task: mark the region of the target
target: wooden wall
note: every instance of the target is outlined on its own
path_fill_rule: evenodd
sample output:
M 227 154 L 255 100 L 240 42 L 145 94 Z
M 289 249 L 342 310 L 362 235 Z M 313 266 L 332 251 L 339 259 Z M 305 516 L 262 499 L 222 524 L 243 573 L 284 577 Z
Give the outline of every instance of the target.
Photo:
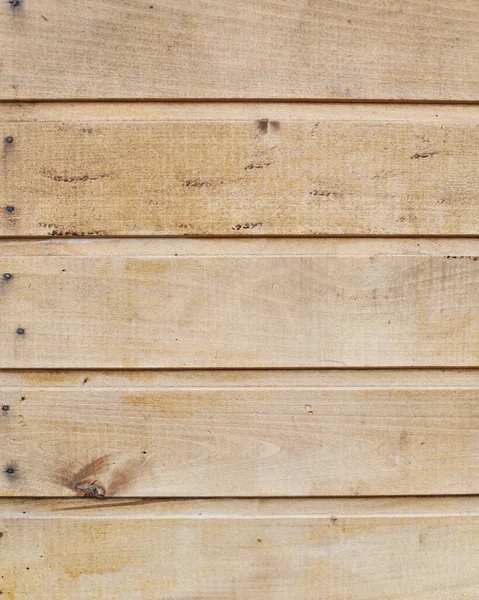
M 3 600 L 179 600 L 183 599 L 336 600 L 476 600 L 479 596 L 479 62 L 479 3 L 469 0 L 0 0 L 0 470 L 0 590 Z

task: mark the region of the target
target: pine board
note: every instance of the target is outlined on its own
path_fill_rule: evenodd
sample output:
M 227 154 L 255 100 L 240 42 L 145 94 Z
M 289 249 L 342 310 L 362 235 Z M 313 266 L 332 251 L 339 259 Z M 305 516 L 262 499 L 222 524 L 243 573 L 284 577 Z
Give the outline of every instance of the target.
M 475 0 L 352 0 L 345 2 L 334 0 L 25 0 L 12 4 L 6 0 L 0 4 L 0 41 L 3 59 L 0 98 L 20 100 L 49 99 L 309 99 L 434 100 L 477 101 L 479 97 L 479 6 Z
M 339 240 L 315 239 L 183 240 L 179 239 L 117 240 L 92 240 L 4 242 L 0 245 L 0 272 L 11 274 L 11 279 L 0 279 L 0 303 L 3 317 L 0 326 L 0 368 L 212 368 L 395 367 L 477 367 L 479 363 L 478 326 L 479 240 Z
M 478 493 L 476 459 L 479 449 L 479 380 L 477 371 L 329 371 L 269 372 L 256 371 L 158 372 L 7 373 L 0 376 L 0 437 L 0 464 L 5 472 L 0 481 L 1 496 L 196 497 L 415 495 Z
M 479 156 L 479 109 L 475 106 L 406 106 L 298 104 L 142 103 L 54 105 L 44 104 L 18 105 L 0 104 L 0 180 L 0 235 L 8 237 L 37 236 L 316 236 L 404 235 L 455 236 L 479 234 L 478 172 Z
M 116 600 L 123 598 L 134 600 L 261 598 L 275 600 L 316 600 L 319 593 L 322 600 L 441 600 L 476 600 L 479 583 L 479 511 L 477 498 L 441 499 L 412 499 L 268 500 L 127 501 L 51 500 L 1 500 L 0 507 L 2 574 L 1 584 L 4 597 L 10 600 L 65 600 Z

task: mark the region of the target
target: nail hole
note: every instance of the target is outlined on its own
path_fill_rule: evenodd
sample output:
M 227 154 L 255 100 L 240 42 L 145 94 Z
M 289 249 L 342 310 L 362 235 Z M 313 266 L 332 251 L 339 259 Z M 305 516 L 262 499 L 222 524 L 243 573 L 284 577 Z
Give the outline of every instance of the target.
M 12 136 L 9 136 L 5 138 L 5 142 L 9 144 L 13 143 L 14 139 Z
M 12 274 L 10 273 L 4 273 L 3 278 L 6 280 L 8 280 L 12 279 Z
M 0 538 L 3 537 L 3 532 L 0 532 Z
M 19 335 L 24 335 L 25 333 L 25 329 L 23 328 L 18 328 L 16 332 Z
M 9 213 L 11 213 L 15 212 L 15 207 L 13 206 L 6 206 L 6 209 L 5 210 Z
M 10 475 L 14 474 L 15 473 L 15 469 L 11 467 L 10 467 L 6 469 L 6 473 Z

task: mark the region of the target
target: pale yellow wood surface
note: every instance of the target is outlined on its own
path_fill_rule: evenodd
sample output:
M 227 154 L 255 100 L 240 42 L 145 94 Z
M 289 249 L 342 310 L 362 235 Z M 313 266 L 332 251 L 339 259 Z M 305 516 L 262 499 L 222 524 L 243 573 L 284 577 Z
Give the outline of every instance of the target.
M 119 370 L 68 370 L 64 371 L 42 370 L 2 370 L 0 374 L 0 391 L 14 391 L 19 390 L 26 392 L 39 388 L 59 391 L 63 388 L 123 388 L 188 389 L 202 389 L 255 388 L 259 389 L 280 388 L 288 389 L 293 387 L 298 389 L 323 388 L 381 388 L 392 387 L 396 389 L 429 389 L 440 388 L 470 389 L 478 386 L 478 372 L 474 369 L 373 369 L 343 369 L 339 370 L 335 369 L 253 370 L 244 371 L 240 369 L 190 370 L 143 370 L 139 371 Z
M 443 600 L 476 600 L 479 583 L 479 512 L 477 499 L 445 500 L 310 500 L 151 502 L 86 502 L 50 500 L 41 502 L 3 500 L 0 505 L 2 572 L 1 586 L 4 597 L 10 600 L 98 600 L 161 600 L 186 598 L 336 600 Z
M 89 368 L 296 367 L 479 366 L 478 328 L 479 240 L 323 240 L 319 239 L 187 240 L 152 239 L 148 240 L 87 240 L 28 242 L 5 242 L 0 245 L 0 270 L 13 276 L 1 281 L 0 367 L 5 368 Z
M 423 107 L 285 104 L 213 104 L 152 105 L 83 104 L 53 108 L 49 105 L 0 105 L 0 139 L 13 138 L 13 143 L 2 142 L 0 201 L 0 234 L 4 236 L 213 235 L 231 236 L 274 235 L 467 235 L 479 234 L 479 173 L 479 111 L 477 107 Z
M 417 372 L 423 374 L 368 371 L 277 373 L 242 371 L 231 374 L 212 371 L 193 373 L 82 373 L 81 377 L 67 374 L 28 374 L 22 387 L 1 375 L 0 403 L 4 408 L 0 414 L 0 466 L 15 470 L 0 479 L 0 494 L 11 496 L 184 496 L 298 496 L 463 494 L 478 493 L 476 457 L 479 451 L 479 373 Z
M 479 7 L 476 0 L 355 0 L 346 3 L 335 0 L 92 0 L 4 0 L 0 5 L 0 44 L 2 48 L 2 76 L 0 80 L 0 99 L 159 98 L 246 98 L 479 100 Z

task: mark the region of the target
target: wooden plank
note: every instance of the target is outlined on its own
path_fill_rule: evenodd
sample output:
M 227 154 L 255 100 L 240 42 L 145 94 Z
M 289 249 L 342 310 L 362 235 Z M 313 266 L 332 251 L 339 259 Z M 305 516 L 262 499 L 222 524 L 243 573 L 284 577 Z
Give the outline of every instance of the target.
M 161 0 L 95 0 L 19 0 L 15 3 L 4 0 L 0 6 L 0 25 L 3 59 L 0 98 L 7 99 L 136 99 L 215 98 L 476 100 L 479 95 L 479 9 L 476 0 L 380 0 L 352 0 L 346 3 L 335 0 L 307 1 L 281 0 Z
M 269 370 L 259 369 L 246 371 L 236 369 L 220 370 L 144 370 L 138 371 L 106 370 L 70 370 L 64 371 L 52 370 L 1 370 L 0 375 L 0 391 L 20 390 L 28 393 L 31 389 L 44 388 L 58 391 L 62 388 L 115 388 L 126 387 L 131 389 L 140 388 L 171 389 L 169 388 L 200 389 L 257 388 L 261 389 L 278 388 L 346 388 L 355 387 L 366 388 L 435 389 L 442 388 L 468 389 L 478 387 L 478 372 L 473 369 L 373 369 L 344 369 Z
M 14 139 L 3 143 L 0 196 L 0 236 L 93 236 L 176 235 L 229 236 L 274 235 L 475 235 L 479 233 L 478 173 L 479 153 L 479 111 L 477 107 L 383 106 L 370 105 L 196 104 L 105 104 L 55 105 L 0 106 L 0 139 Z
M 61 372 L 50 375 L 27 374 L 28 385 L 7 385 L 6 377 L 1 374 L 0 413 L 0 466 L 5 473 L 0 482 L 1 496 L 64 496 L 131 497 L 322 496 L 479 494 L 476 457 L 479 450 L 479 373 L 418 372 L 360 371 L 361 379 L 348 370 L 276 375 L 245 370 L 231 374 L 212 371 L 192 374 L 178 372 L 130 374 L 83 372 L 81 377 Z
M 3 594 L 7 599 L 24 600 L 31 598 L 105 600 L 117 599 L 212 598 L 317 599 L 319 593 L 322 600 L 382 600 L 393 597 L 398 600 L 476 600 L 479 583 L 479 511 L 477 498 L 451 500 L 446 499 L 349 500 L 189 501 L 102 503 L 85 500 L 58 501 L 4 501 L 0 503 L 0 514 Z
M 323 240 L 319 239 L 203 240 L 129 240 L 14 242 L 0 244 L 0 270 L 12 276 L 1 280 L 0 368 L 137 368 L 396 367 L 428 366 L 471 367 L 479 365 L 478 272 L 479 240 Z

